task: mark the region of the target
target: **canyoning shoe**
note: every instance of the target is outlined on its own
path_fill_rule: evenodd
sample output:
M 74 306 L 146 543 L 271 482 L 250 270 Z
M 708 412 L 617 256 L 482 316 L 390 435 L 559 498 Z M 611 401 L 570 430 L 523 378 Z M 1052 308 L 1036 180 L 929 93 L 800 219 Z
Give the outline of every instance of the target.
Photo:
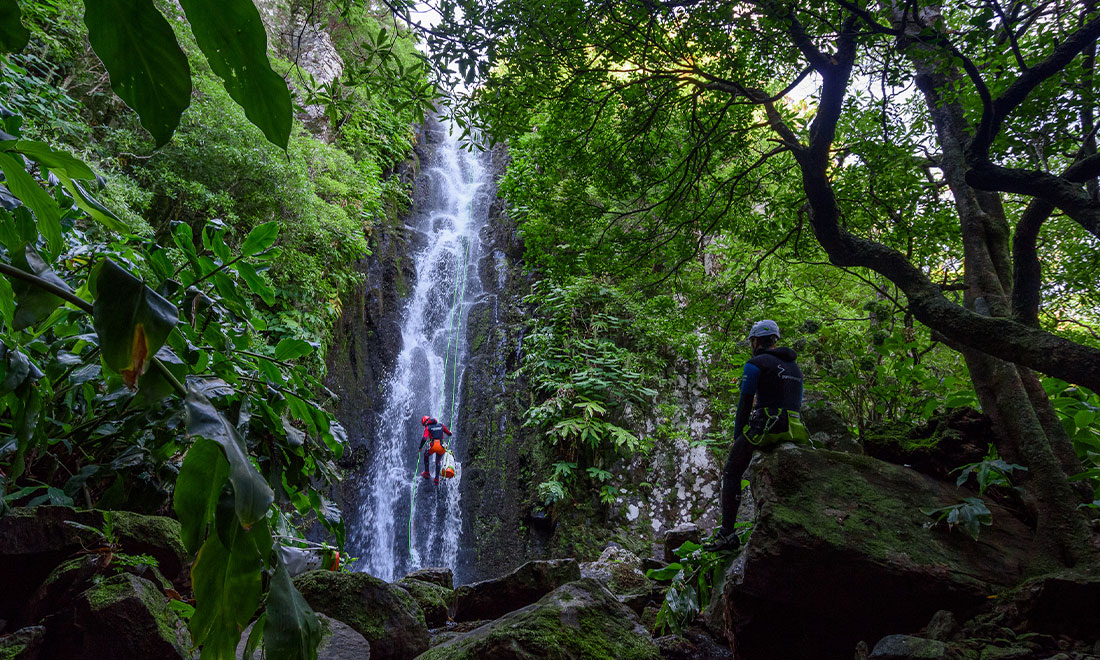
M 703 546 L 704 550 L 710 552 L 732 552 L 738 550 L 740 546 L 740 540 L 736 532 L 724 533 L 720 531 L 714 534 Z
M 430 474 L 426 469 L 425 471 L 421 473 L 421 476 L 426 479 L 429 478 L 430 478 Z

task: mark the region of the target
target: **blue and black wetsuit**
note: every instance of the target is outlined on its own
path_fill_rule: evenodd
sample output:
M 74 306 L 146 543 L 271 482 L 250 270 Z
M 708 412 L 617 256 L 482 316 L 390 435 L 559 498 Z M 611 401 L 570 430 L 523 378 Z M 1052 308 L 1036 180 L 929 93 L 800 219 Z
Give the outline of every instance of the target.
M 800 411 L 803 391 L 803 375 L 796 361 L 797 355 L 792 349 L 785 347 L 763 348 L 745 365 L 741 383 L 739 403 L 735 420 L 736 426 L 735 441 L 724 467 L 721 496 L 722 514 L 722 535 L 732 534 L 741 496 L 741 479 L 751 459 L 753 446 L 745 436 L 746 429 L 766 418 L 767 411 L 773 414 L 781 410 Z M 778 431 L 785 430 L 786 416 L 782 414 L 780 423 L 785 427 L 774 429 Z

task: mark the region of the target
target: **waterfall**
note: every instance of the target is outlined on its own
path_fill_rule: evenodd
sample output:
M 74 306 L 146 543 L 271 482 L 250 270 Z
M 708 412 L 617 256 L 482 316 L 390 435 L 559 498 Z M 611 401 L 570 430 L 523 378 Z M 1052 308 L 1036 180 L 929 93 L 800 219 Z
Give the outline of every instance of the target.
M 386 580 L 396 580 L 408 572 L 424 566 L 455 566 L 462 523 L 459 486 L 463 470 L 459 461 L 456 477 L 436 485 L 417 474 L 424 469 L 422 452 L 416 451 L 424 430 L 420 421 L 423 414 L 436 417 L 454 432 L 447 444 L 458 460 L 464 456 L 463 429 L 455 427 L 461 404 L 461 386 L 466 357 L 465 321 L 470 306 L 482 290 L 477 264 L 482 252 L 478 231 L 486 224 L 491 203 L 489 153 L 465 151 L 447 128 L 434 124 L 423 135 L 436 145 L 416 182 L 418 203 L 406 226 L 411 245 L 422 245 L 409 255 L 415 262 L 415 286 L 407 295 L 401 325 L 401 348 L 391 375 L 384 385 L 384 402 L 378 413 L 375 436 L 369 439 L 370 454 L 367 471 L 359 487 L 357 519 L 349 520 L 349 544 L 352 555 L 360 558 L 354 568 Z M 434 456 L 430 470 L 435 471 Z

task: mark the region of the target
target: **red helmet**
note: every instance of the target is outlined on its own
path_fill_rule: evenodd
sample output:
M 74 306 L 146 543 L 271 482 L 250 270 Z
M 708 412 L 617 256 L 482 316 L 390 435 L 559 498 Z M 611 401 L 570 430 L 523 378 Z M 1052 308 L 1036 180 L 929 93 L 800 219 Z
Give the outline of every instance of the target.
M 429 422 L 431 418 L 429 418 L 431 417 L 426 415 L 424 416 L 423 416 L 421 421 L 422 425 L 426 426 Z

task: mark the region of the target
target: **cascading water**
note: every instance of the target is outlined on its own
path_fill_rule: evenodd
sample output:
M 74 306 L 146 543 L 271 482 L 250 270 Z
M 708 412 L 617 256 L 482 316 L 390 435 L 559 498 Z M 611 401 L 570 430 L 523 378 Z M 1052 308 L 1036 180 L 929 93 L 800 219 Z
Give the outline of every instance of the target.
M 439 141 L 416 185 L 428 187 L 406 229 L 423 235 L 425 245 L 414 253 L 416 282 L 408 297 L 401 325 L 401 349 L 386 388 L 367 471 L 359 490 L 358 520 L 348 526 L 352 554 L 361 557 L 355 568 L 390 581 L 422 566 L 455 566 L 462 523 L 459 488 L 463 466 L 459 465 L 455 479 L 441 479 L 438 486 L 418 475 L 424 469 L 422 453 L 417 450 L 424 431 L 420 421 L 423 414 L 436 417 L 454 432 L 448 443 L 457 458 L 464 455 L 463 430 L 454 426 L 462 402 L 459 397 L 466 356 L 465 322 L 469 307 L 482 291 L 477 265 L 481 250 L 478 231 L 486 224 L 491 200 L 488 183 L 491 171 L 483 161 L 491 155 L 463 150 L 450 132 L 436 125 L 426 135 Z M 434 456 L 430 471 L 436 473 Z

